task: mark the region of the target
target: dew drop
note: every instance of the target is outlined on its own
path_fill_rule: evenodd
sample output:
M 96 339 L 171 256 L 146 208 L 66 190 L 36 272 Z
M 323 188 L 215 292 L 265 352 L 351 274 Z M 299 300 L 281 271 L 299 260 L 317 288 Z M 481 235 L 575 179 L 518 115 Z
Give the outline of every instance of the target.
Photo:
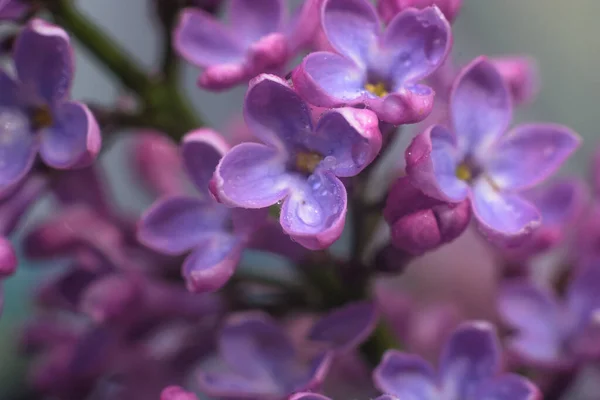
M 316 226 L 320 224 L 322 219 L 322 210 L 317 204 L 304 201 L 301 201 L 298 206 L 297 213 L 298 218 L 305 224 L 311 226 Z

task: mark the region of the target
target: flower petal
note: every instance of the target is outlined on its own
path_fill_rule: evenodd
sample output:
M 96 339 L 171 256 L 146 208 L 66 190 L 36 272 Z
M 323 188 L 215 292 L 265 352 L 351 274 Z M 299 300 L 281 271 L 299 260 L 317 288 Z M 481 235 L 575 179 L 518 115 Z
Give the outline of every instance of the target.
M 416 123 L 421 121 L 428 117 L 432 110 L 434 102 L 434 92 L 429 86 L 418 84 L 406 84 L 395 91 L 382 98 L 373 96 L 364 98 L 364 102 L 367 108 L 375 112 L 382 121 L 395 125 Z
M 600 308 L 600 293 L 598 290 L 600 283 L 600 269 L 596 264 L 589 265 L 585 264 L 575 274 L 568 288 L 566 296 L 567 306 L 571 317 L 573 317 L 574 325 L 573 330 L 580 332 L 588 326 Z
M 285 9 L 282 0 L 231 0 L 227 12 L 231 26 L 235 28 L 234 33 L 240 40 L 248 45 L 257 41 L 268 34 L 280 31 L 282 26 Z
M 311 104 L 320 107 L 338 107 L 361 99 L 365 93 L 366 72 L 360 68 L 351 60 L 335 53 L 323 52 L 313 52 L 306 56 L 298 67 L 293 70 L 292 77 L 294 87 L 302 97 Z
M 236 85 L 246 82 L 250 77 L 248 76 L 249 72 L 246 64 L 236 63 L 232 63 L 230 64 L 221 64 L 209 66 L 203 71 L 198 79 L 198 86 L 205 89 L 213 91 L 220 91 L 229 89 Z
M 13 274 L 16 270 L 18 264 L 18 260 L 14 249 L 10 241 L 4 237 L 0 235 L 0 280 L 4 279 L 9 276 Z
M 460 399 L 473 398 L 473 392 L 481 382 L 493 377 L 500 371 L 501 355 L 500 345 L 495 328 L 490 323 L 482 321 L 462 323 L 450 337 L 444 348 L 440 361 L 440 374 L 445 395 L 449 398 L 455 398 Z
M 374 7 L 368 0 L 327 0 L 323 6 L 322 19 L 323 28 L 328 39 L 331 44 L 338 52 L 347 57 L 352 59 L 356 64 L 365 67 L 368 61 L 370 50 L 377 45 L 378 36 L 381 34 L 380 22 Z
M 387 350 L 380 363 L 375 369 L 373 373 L 373 380 L 377 389 L 402 399 L 406 398 L 422 400 L 436 400 L 438 396 L 435 380 L 435 374 L 430 365 L 421 358 L 417 356 L 403 353 L 396 350 Z
M 491 63 L 484 57 L 479 57 L 464 68 L 454 82 L 450 100 L 452 120 L 457 137 L 459 150 L 464 154 L 469 154 L 473 156 L 479 161 L 485 160 L 489 146 L 497 140 L 506 130 L 512 118 L 512 109 L 510 93 L 503 78 Z
M 533 231 L 541 225 L 541 215 L 534 205 L 517 195 L 509 193 L 501 193 L 486 180 L 482 179 L 473 185 L 473 191 L 470 196 L 474 215 L 477 220 L 480 231 L 489 239 L 501 245 L 515 246 L 530 236 Z
M 587 202 L 587 189 L 584 183 L 580 179 L 574 178 L 562 179 L 545 186 L 533 190 L 525 194 L 526 198 L 536 205 L 542 216 L 542 227 L 555 227 L 560 229 L 576 222 Z
M 331 400 L 330 398 L 319 394 L 307 392 L 303 393 L 297 393 L 293 395 L 288 399 L 290 400 Z
M 342 108 L 327 112 L 321 116 L 316 129 L 315 135 L 305 136 L 303 144 L 307 148 L 318 152 L 326 157 L 322 164 L 332 164 L 327 166 L 336 176 L 345 177 L 355 176 L 373 161 L 381 149 L 382 140 L 377 117 L 372 111 L 350 108 Z
M 190 197 L 174 196 L 161 199 L 155 203 L 145 212 L 140 221 L 137 234 L 138 240 L 148 247 L 161 252 L 174 255 L 181 254 L 193 248 L 202 240 L 222 230 L 229 211 L 224 207 L 217 204 Z
M 250 131 L 263 142 L 280 148 L 285 147 L 292 147 L 298 137 L 302 137 L 312 132 L 312 125 L 310 112 L 307 105 L 293 89 L 283 80 L 273 75 L 262 74 L 252 80 L 246 95 L 244 105 L 244 117 Z
M 164 389 L 161 393 L 160 400 L 198 400 L 198 398 L 193 392 L 189 392 L 178 386 L 169 386 Z
M 216 132 L 210 129 L 197 129 L 185 135 L 182 140 L 181 151 L 185 168 L 186 168 L 188 175 L 202 194 L 206 193 L 208 189 L 209 183 L 212 178 L 218 164 L 223 155 L 229 150 L 229 146 L 223 137 Z
M 104 182 L 101 175 L 101 171 L 95 166 L 91 166 L 86 168 L 64 171 L 63 170 L 58 178 L 52 183 L 52 190 L 54 194 L 63 206 L 86 205 L 99 214 L 108 218 L 112 218 L 110 201 L 107 196 L 104 186 Z
M 353 349 L 362 343 L 372 332 L 378 320 L 378 314 L 374 304 L 367 302 L 358 302 L 348 304 L 342 307 L 332 310 L 315 323 L 308 334 L 310 340 L 327 343 L 339 351 L 348 351 Z
M 69 94 L 74 72 L 74 63 L 73 50 L 70 43 L 68 34 L 60 27 L 39 19 L 33 19 L 21 32 L 17 38 L 14 49 L 14 60 L 18 78 L 24 86 L 33 89 L 36 96 L 41 96 L 48 106 L 66 98 Z
M 256 379 L 248 378 L 231 373 L 208 372 L 202 371 L 198 374 L 198 384 L 202 393 L 214 398 L 257 399 L 274 400 L 281 398 L 281 394 L 269 382 L 261 381 Z
M 44 193 L 47 188 L 47 181 L 40 176 L 32 175 L 15 186 L 11 187 L 6 196 L 0 196 L 0 236 L 7 236 L 13 233 L 19 224 L 21 220 L 27 213 L 30 208 Z
M 466 183 L 455 176 L 458 165 L 457 151 L 455 147 L 455 139 L 450 131 L 439 125 L 434 125 L 414 138 L 406 151 L 406 171 L 413 186 L 429 196 L 444 201 L 459 202 L 466 198 L 470 189 Z
M 312 250 L 327 248 L 340 237 L 344 226 L 347 207 L 347 194 L 343 183 L 334 175 L 330 172 L 317 172 L 304 181 L 299 182 L 292 187 L 289 195 L 284 201 L 281 212 L 280 221 L 282 227 L 295 241 Z
M 200 240 L 195 250 L 186 258 L 182 267 L 182 273 L 187 283 L 187 288 L 192 292 L 200 293 L 216 291 L 226 284 L 233 274 L 239 262 L 243 248 L 243 243 L 238 237 L 224 233 L 215 233 Z
M 409 9 L 401 13 L 390 22 L 382 41 L 382 52 L 389 54 L 390 60 L 389 64 L 390 69 L 389 73 L 393 80 L 395 88 L 401 86 L 406 82 L 422 79 L 436 70 L 444 61 L 451 47 L 452 42 L 450 25 L 441 12 L 437 7 L 428 7 L 422 10 Z
M 554 173 L 568 157 L 573 153 L 580 143 L 580 137 L 569 129 L 560 125 L 546 124 L 531 124 L 518 127 L 507 134 L 494 146 L 486 164 L 486 170 L 497 186 L 503 189 L 516 191 L 526 189 L 534 186 Z
M 31 132 L 29 122 L 26 116 L 16 109 L 0 109 L 0 193 L 4 192 L 10 187 L 18 182 L 28 173 L 32 166 L 38 149 L 38 143 L 33 133 Z
M 187 8 L 181 14 L 174 32 L 173 44 L 179 54 L 189 62 L 198 66 L 207 67 L 222 64 L 236 64 L 244 62 L 245 51 L 244 47 L 223 24 L 215 20 L 214 17 L 199 9 Z
M 495 400 L 534 400 L 541 399 L 541 394 L 538 388 L 530 381 L 516 374 L 505 374 L 503 376 L 487 381 L 478 388 L 477 393 L 474 398 L 478 399 Z
M 509 345 L 513 354 L 529 363 L 542 364 L 553 364 L 558 362 L 562 353 L 562 341 L 559 317 L 560 310 L 555 298 L 551 294 L 540 289 L 527 281 L 506 283 L 501 287 L 498 297 L 498 310 L 501 318 L 512 328 L 517 330 L 516 335 L 510 339 Z
M 217 194 L 219 201 L 229 205 L 247 208 L 264 208 L 276 203 L 285 197 L 289 189 L 289 180 L 286 174 L 286 156 L 274 148 L 257 143 L 242 143 L 232 148 L 221 160 L 215 172 Z
M 101 136 L 99 127 L 95 118 L 86 105 L 76 102 L 68 102 L 61 105 L 55 112 L 56 119 L 51 127 L 44 129 L 41 133 L 40 154 L 45 163 L 55 168 L 62 169 L 78 168 L 90 165 L 99 153 L 101 146 Z

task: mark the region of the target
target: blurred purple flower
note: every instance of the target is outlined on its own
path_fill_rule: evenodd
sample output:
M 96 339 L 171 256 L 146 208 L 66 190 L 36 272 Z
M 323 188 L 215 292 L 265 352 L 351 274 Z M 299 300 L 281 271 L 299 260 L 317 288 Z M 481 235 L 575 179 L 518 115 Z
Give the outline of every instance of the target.
M 539 91 L 539 73 L 536 61 L 530 57 L 526 56 L 505 56 L 501 57 L 496 57 L 489 59 L 496 68 L 505 81 L 511 94 L 514 104 L 520 105 L 531 102 L 536 96 Z
M 198 397 L 194 394 L 190 392 L 186 391 L 180 387 L 176 386 L 170 386 L 165 388 L 161 394 L 160 400 L 198 400 Z
M 346 189 L 339 178 L 357 175 L 375 158 L 381 147 L 381 137 L 376 116 L 371 111 L 348 108 L 334 110 L 324 113 L 315 128 L 312 123 L 310 109 L 293 90 L 281 79 L 271 75 L 261 75 L 252 81 L 246 96 L 244 113 L 246 122 L 252 133 L 264 143 L 243 143 L 233 147 L 223 158 L 215 171 L 215 192 L 219 201 L 232 206 L 259 209 L 281 204 L 280 222 L 283 230 L 299 243 L 310 249 L 325 249 L 340 237 L 344 225 L 347 205 Z
M 498 301 L 499 312 L 504 321 L 517 331 L 508 343 L 511 353 L 524 364 L 551 369 L 570 368 L 587 359 L 597 359 L 600 355 L 600 291 L 600 268 L 595 264 L 587 265 L 576 271 L 566 291 L 564 299 L 560 299 L 554 294 L 525 281 L 507 282 L 500 290 Z
M 74 64 L 73 53 L 67 33 L 61 28 L 39 19 L 34 19 L 21 31 L 16 40 L 13 56 L 16 72 L 16 79 L 11 78 L 5 71 L 0 70 L 0 87 L 2 93 L 0 103 L 0 192 L 22 179 L 32 167 L 38 152 L 46 164 L 54 168 L 61 169 L 76 168 L 91 164 L 101 148 L 101 135 L 96 120 L 88 108 L 82 103 L 70 101 L 69 94 L 74 72 Z
M 23 17 L 25 14 L 31 7 L 28 0 L 0 0 L 0 20 L 17 20 Z
M 363 105 L 375 112 L 382 121 L 395 124 L 415 123 L 424 119 L 429 115 L 433 106 L 434 91 L 429 87 L 416 83 L 431 74 L 442 64 L 451 46 L 452 39 L 449 25 L 437 7 L 432 7 L 421 10 L 410 9 L 396 16 L 385 31 L 381 33 L 381 23 L 372 4 L 366 0 L 328 0 L 324 3 L 322 17 L 324 30 L 331 44 L 340 54 L 325 52 L 310 53 L 293 72 L 292 77 L 295 88 L 302 97 L 315 106 L 324 107 L 356 106 Z
M 377 9 L 383 21 L 387 24 L 398 14 L 410 8 L 423 9 L 432 6 L 437 6 L 448 21 L 453 22 L 458 15 L 462 7 L 463 0 L 377 0 Z
M 453 131 L 441 125 L 434 125 L 416 137 L 406 151 L 407 173 L 412 184 L 429 196 L 449 202 L 460 202 L 468 198 L 481 232 L 491 240 L 502 245 L 514 245 L 521 242 L 541 223 L 541 216 L 535 206 L 523 198 L 519 193 L 536 185 L 556 171 L 563 162 L 579 145 L 580 139 L 576 134 L 564 126 L 548 124 L 537 124 L 523 125 L 505 134 L 511 119 L 512 111 L 510 95 L 500 74 L 488 60 L 482 57 L 475 60 L 464 69 L 455 82 L 451 98 L 450 106 Z
M 449 339 L 442 353 L 439 364 L 439 372 L 436 374 L 431 365 L 419 357 L 394 350 L 388 350 L 373 374 L 375 386 L 381 391 L 399 398 L 430 399 L 450 399 L 473 400 L 483 399 L 496 400 L 532 400 L 541 398 L 538 389 L 526 379 L 514 374 L 501 374 L 501 353 L 500 344 L 495 330 L 491 324 L 482 321 L 462 323 L 454 332 Z
M 268 315 L 258 312 L 248 312 L 230 316 L 221 333 L 219 343 L 220 356 L 228 368 L 226 371 L 217 371 L 201 370 L 199 377 L 199 385 L 203 393 L 218 398 L 258 398 L 266 400 L 286 399 L 293 392 L 316 389 L 322 384 L 331 362 L 331 354 L 327 352 L 321 353 L 307 364 L 299 360 L 293 345 L 282 329 Z
M 326 396 L 314 393 L 306 392 L 304 393 L 299 393 L 295 394 L 288 399 L 290 400 L 333 400 Z M 388 395 L 382 395 L 372 400 L 403 400 L 401 399 L 397 399 L 396 397 Z

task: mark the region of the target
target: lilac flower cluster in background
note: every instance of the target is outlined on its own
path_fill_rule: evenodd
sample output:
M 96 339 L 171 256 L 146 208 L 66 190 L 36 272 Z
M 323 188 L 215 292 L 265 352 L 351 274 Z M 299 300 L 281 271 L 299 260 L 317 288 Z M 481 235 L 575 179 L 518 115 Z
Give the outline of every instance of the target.
M 305 0 L 296 10 L 284 0 L 146 0 L 162 29 L 166 44 L 159 65 L 147 72 L 76 8 L 72 0 L 0 0 L 0 18 L 7 27 L 7 62 L 0 76 L 0 293 L 24 259 L 63 265 L 35 287 L 33 313 L 21 331 L 19 347 L 27 358 L 27 384 L 17 389 L 14 399 L 127 399 L 196 400 L 200 399 L 307 400 L 353 399 L 402 400 L 508 400 L 565 399 L 582 378 L 582 370 L 600 363 L 600 167 L 594 158 L 589 186 L 581 178 L 552 177 L 581 144 L 578 134 L 558 123 L 529 123 L 512 126 L 513 109 L 534 101 L 539 89 L 538 65 L 526 56 L 482 55 L 459 67 L 454 63 L 452 26 L 464 4 L 459 0 Z M 428 254 L 459 239 L 472 241 L 449 256 L 460 262 L 470 257 L 470 243 L 485 242 L 485 260 L 496 264 L 490 287 L 494 301 L 485 312 L 474 312 L 459 301 L 423 296 L 428 287 L 410 288 L 395 281 Z M 240 132 L 216 132 L 201 120 L 201 110 L 192 110 L 177 83 L 183 60 L 200 68 L 198 87 L 215 92 L 246 85 Z M 128 100 L 109 106 L 70 100 L 70 88 L 76 72 L 72 40 L 77 40 L 119 81 Z M 103 144 L 114 142 L 120 132 L 128 132 L 126 173 L 151 206 L 127 212 L 118 206 L 98 160 Z M 51 212 L 36 223 L 25 222 L 31 209 L 42 199 L 51 203 Z M 401 151 L 395 143 L 413 128 L 415 135 Z M 485 286 L 476 276 L 465 279 L 469 287 Z M 378 168 L 394 178 L 387 182 L 376 179 Z M 538 271 L 539 259 L 545 258 L 544 274 Z M 458 299 L 463 288 L 449 287 Z M 369 195 L 374 184 L 381 195 Z

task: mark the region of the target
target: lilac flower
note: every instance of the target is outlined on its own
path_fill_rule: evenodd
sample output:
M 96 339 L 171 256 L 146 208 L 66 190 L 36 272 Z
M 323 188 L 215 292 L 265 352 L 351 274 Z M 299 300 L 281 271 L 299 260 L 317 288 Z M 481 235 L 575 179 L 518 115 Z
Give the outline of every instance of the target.
M 430 364 L 419 357 L 394 350 L 388 350 L 373 374 L 375 386 L 383 392 L 395 396 L 400 399 L 409 398 L 417 400 L 440 400 L 445 399 L 476 400 L 480 399 L 499 400 L 532 400 L 541 398 L 538 389 L 529 381 L 517 375 L 511 374 L 501 374 L 501 351 L 499 341 L 493 326 L 486 322 L 480 321 L 461 324 L 449 338 L 440 358 L 439 373 L 435 373 Z
M 263 72 L 278 72 L 293 55 L 297 48 L 305 44 L 314 30 L 315 20 L 310 10 L 314 7 L 315 0 L 307 1 L 300 13 L 300 19 L 294 23 L 290 33 L 286 31 L 288 25 L 284 0 L 231 0 L 225 14 L 230 25 L 224 24 L 200 9 L 190 8 L 184 10 L 181 15 L 174 34 L 174 45 L 181 56 L 193 64 L 205 68 L 198 81 L 199 86 L 213 90 L 223 90 L 244 82 Z
M 462 0 L 377 0 L 377 9 L 382 19 L 385 23 L 388 23 L 398 14 L 409 8 L 414 8 L 421 9 L 432 6 L 437 6 L 448 21 L 453 22 L 462 8 Z
M 2 94 L 0 101 L 0 192 L 22 179 L 31 168 L 38 152 L 47 165 L 60 169 L 77 168 L 91 163 L 99 152 L 101 144 L 100 132 L 94 117 L 86 106 L 68 99 L 74 71 L 74 63 L 72 50 L 67 33 L 61 28 L 35 18 L 21 31 L 16 40 L 13 57 L 16 71 L 16 79 L 11 78 L 5 71 L 0 71 L 0 86 Z
M 236 212 L 232 213 L 228 208 L 214 201 L 208 192 L 209 182 L 213 172 L 222 155 L 228 150 L 228 145 L 220 135 L 208 129 L 201 129 L 188 134 L 183 138 L 182 149 L 184 164 L 190 177 L 202 196 L 194 197 L 181 195 L 171 196 L 160 199 L 142 216 L 138 229 L 138 239 L 151 248 L 166 254 L 177 255 L 193 250 L 191 254 L 187 257 L 182 268 L 189 289 L 195 291 L 213 291 L 224 285 L 233 274 L 252 230 L 258 226 L 263 215 Z
M 0 0 L 0 20 L 17 20 L 23 17 L 27 11 L 32 7 L 28 4 L 28 0 Z
M 323 395 L 307 392 L 302 393 L 298 393 L 290 397 L 289 400 L 333 400 L 328 397 Z M 372 400 L 403 400 L 401 399 L 397 399 L 396 397 L 388 395 L 382 395 Z
M 228 368 L 225 372 L 202 370 L 199 377 L 200 389 L 207 395 L 219 398 L 258 398 L 266 400 L 284 399 L 291 394 L 298 391 L 315 389 L 321 384 L 329 368 L 332 356 L 326 352 L 319 355 L 307 365 L 301 362 L 298 358 L 292 344 L 281 328 L 268 315 L 258 312 L 231 315 L 221 333 L 219 343 L 219 353 Z
M 484 235 L 501 244 L 513 244 L 522 240 L 540 225 L 541 217 L 536 207 L 519 195 L 520 191 L 531 188 L 556 171 L 562 163 L 578 146 L 580 138 L 565 126 L 549 124 L 537 124 L 523 125 L 505 134 L 512 110 L 509 92 L 497 70 L 484 58 L 478 58 L 466 67 L 456 80 L 451 97 L 450 108 L 453 130 L 440 125 L 433 125 L 415 138 L 406 151 L 406 170 L 412 184 L 429 196 L 448 202 L 460 202 L 468 198 L 480 229 Z
M 442 64 L 451 46 L 450 26 L 436 6 L 422 10 L 410 9 L 396 16 L 390 23 L 385 32 L 381 33 L 381 23 L 372 4 L 366 0 L 327 0 L 323 6 L 322 19 L 324 30 L 331 44 L 340 54 L 317 52 L 309 54 L 293 72 L 292 77 L 295 88 L 302 97 L 315 106 L 324 107 L 356 106 L 363 105 L 374 111 L 382 121 L 397 124 L 417 122 L 427 118 L 433 106 L 434 91 L 430 88 L 417 83 L 431 74 Z
M 283 230 L 299 243 L 310 249 L 321 249 L 329 246 L 340 237 L 344 225 L 347 206 L 347 192 L 339 177 L 354 176 L 364 169 L 374 158 L 381 148 L 381 137 L 376 116 L 371 111 L 348 108 L 334 110 L 324 113 L 313 129 L 309 108 L 293 90 L 281 79 L 271 75 L 261 75 L 253 80 L 247 93 L 244 108 L 245 119 L 251 132 L 264 143 L 243 143 L 233 147 L 223 158 L 215 171 L 215 193 L 220 201 L 231 206 L 260 209 L 281 203 L 280 222 Z
M 555 294 L 524 281 L 518 281 L 507 283 L 501 288 L 498 300 L 498 306 L 501 317 L 508 325 L 516 330 L 515 335 L 509 340 L 509 348 L 512 354 L 524 364 L 553 369 L 569 368 L 586 359 L 596 359 L 600 354 L 600 322 L 598 318 L 600 307 L 600 294 L 598 290 L 600 283 L 600 269 L 593 263 L 578 270 L 567 288 L 564 299 L 559 299 Z

